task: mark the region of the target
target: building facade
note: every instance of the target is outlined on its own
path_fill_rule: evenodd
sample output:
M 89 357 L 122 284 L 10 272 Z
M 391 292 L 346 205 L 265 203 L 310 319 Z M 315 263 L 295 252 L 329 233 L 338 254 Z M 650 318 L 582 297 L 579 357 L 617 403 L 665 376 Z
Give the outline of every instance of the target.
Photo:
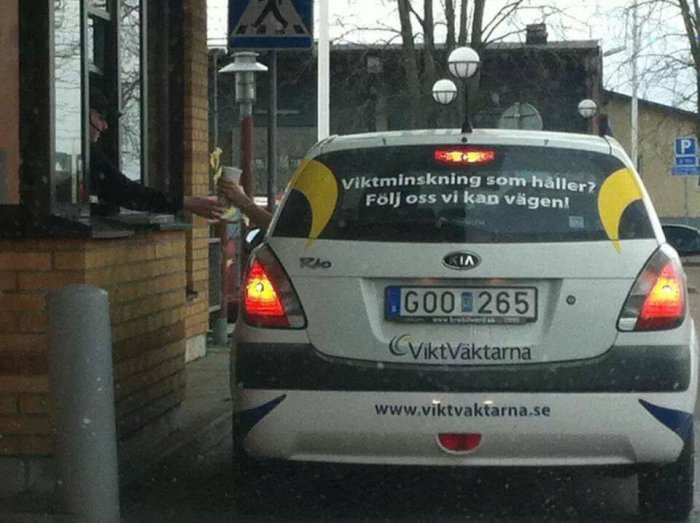
M 674 142 L 676 138 L 694 135 L 700 118 L 699 114 L 639 99 L 638 106 L 638 168 L 653 201 L 657 211 L 663 222 L 688 224 L 700 228 L 700 176 L 672 176 L 671 169 L 674 164 Z M 617 93 L 605 91 L 607 102 L 605 109 L 608 113 L 613 133 L 615 137 L 627 151 L 631 152 L 631 97 Z
M 480 51 L 481 65 L 470 90 L 472 121 L 476 127 L 498 127 L 502 118 L 512 127 L 528 128 L 535 124 L 546 130 L 584 132 L 597 127 L 599 121 L 587 122 L 577 112 L 578 103 L 585 98 L 600 99 L 602 91 L 602 55 L 598 41 L 548 42 L 544 39 L 530 39 L 524 43 L 492 43 Z M 402 47 L 398 45 L 336 45 L 330 51 L 330 134 L 348 134 L 361 132 L 408 129 L 416 125 L 412 114 L 420 111 L 423 115 L 420 127 L 461 127 L 461 96 L 449 106 L 443 107 L 433 101 L 430 88 L 437 78 L 424 78 L 421 87 L 423 102 L 419 108 L 411 107 L 405 78 Z M 279 51 L 278 56 L 278 165 L 279 187 L 284 188 L 306 151 L 316 140 L 317 107 L 316 103 L 317 81 L 316 57 L 312 51 Z M 217 83 L 210 81 L 210 104 L 219 108 L 210 117 L 210 137 L 219 136 L 218 146 L 222 147 L 226 161 L 236 164 L 240 155 L 237 113 L 234 101 L 234 82 L 230 75 L 219 75 Z M 255 147 L 257 194 L 264 194 L 266 186 L 266 122 L 268 102 L 268 74 L 257 75 L 258 98 L 254 108 L 256 130 Z M 448 49 L 438 47 L 435 60 L 439 77 L 450 77 L 447 67 Z M 532 118 L 521 118 L 525 107 L 538 114 Z M 262 51 L 257 60 L 268 64 L 269 56 Z M 223 67 L 230 58 L 218 57 L 217 68 Z M 215 75 L 214 60 L 210 58 L 210 79 Z M 426 51 L 418 46 L 419 56 Z
M 186 215 L 170 218 L 102 214 L 91 198 L 88 171 L 90 149 L 88 109 L 90 87 L 100 87 L 114 107 L 103 145 L 104 153 L 131 179 L 178 197 L 209 194 L 206 0 L 11 0 L 0 2 L 0 110 L 3 122 L 0 128 L 0 494 L 26 489 L 38 476 L 50 474 L 55 418 L 47 365 L 49 350 L 47 296 L 53 290 L 71 283 L 88 283 L 108 290 L 110 300 L 118 438 L 122 447 L 145 428 L 160 422 L 183 400 L 185 360 L 203 354 L 208 324 L 208 267 L 209 223 Z

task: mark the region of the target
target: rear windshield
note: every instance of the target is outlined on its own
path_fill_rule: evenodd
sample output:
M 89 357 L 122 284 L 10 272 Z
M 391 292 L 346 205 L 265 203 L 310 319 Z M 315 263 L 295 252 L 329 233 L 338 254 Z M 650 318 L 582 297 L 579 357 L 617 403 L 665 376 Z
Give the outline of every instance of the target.
M 358 149 L 332 152 L 315 157 L 314 169 L 302 169 L 292 183 L 272 236 L 319 239 L 397 242 L 527 242 L 588 241 L 615 239 L 653 238 L 653 232 L 636 179 L 619 160 L 609 155 L 577 150 L 538 147 L 436 146 L 422 145 Z M 616 182 L 601 193 L 601 186 L 615 173 Z

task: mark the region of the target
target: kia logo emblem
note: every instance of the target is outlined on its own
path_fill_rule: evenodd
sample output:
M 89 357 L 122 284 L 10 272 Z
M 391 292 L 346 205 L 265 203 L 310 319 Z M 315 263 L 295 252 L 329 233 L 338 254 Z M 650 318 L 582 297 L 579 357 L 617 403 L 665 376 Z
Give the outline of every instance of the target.
M 475 268 L 480 264 L 481 260 L 479 256 L 470 252 L 463 251 L 461 252 L 453 252 L 444 256 L 442 261 L 445 266 L 451 269 L 462 270 L 467 270 Z

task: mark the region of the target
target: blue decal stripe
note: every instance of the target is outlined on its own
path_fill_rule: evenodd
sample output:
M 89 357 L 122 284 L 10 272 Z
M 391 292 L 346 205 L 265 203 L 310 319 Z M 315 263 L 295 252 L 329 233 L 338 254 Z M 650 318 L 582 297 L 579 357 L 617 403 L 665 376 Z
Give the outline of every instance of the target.
M 284 394 L 266 403 L 254 408 L 237 412 L 233 414 L 233 422 L 235 429 L 235 433 L 238 437 L 242 438 L 259 422 L 266 416 L 285 399 L 287 395 Z
M 693 415 L 689 413 L 652 404 L 644 400 L 639 399 L 640 404 L 656 419 L 675 433 L 685 442 L 689 435 L 692 428 L 693 420 Z

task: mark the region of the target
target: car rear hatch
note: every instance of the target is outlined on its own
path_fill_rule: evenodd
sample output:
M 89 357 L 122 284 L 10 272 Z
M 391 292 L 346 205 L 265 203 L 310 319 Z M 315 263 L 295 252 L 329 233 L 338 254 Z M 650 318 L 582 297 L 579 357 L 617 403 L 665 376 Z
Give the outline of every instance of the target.
M 291 184 L 269 244 L 288 274 L 306 316 L 308 336 L 315 349 L 326 356 L 375 362 L 438 365 L 490 365 L 564 361 L 596 357 L 614 344 L 617 318 L 633 283 L 643 265 L 658 246 L 649 217 L 649 209 L 637 176 L 611 155 L 588 151 L 527 146 L 495 146 L 411 145 L 346 150 L 323 154 L 304 166 Z

